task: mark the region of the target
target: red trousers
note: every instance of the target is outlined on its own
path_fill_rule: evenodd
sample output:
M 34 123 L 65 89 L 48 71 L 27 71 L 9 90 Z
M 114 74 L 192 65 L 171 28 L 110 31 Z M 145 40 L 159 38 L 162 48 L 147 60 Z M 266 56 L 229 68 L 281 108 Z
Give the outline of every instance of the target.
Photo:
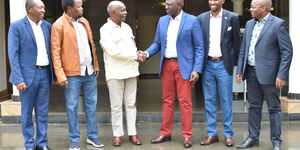
M 177 94 L 179 100 L 181 117 L 182 125 L 182 136 L 185 138 L 192 138 L 192 84 L 189 80 L 185 80 L 182 78 L 179 70 L 178 61 L 164 59 L 161 76 L 162 88 L 162 97 L 163 101 L 162 108 L 162 122 L 160 130 L 160 134 L 166 136 L 170 136 L 172 132 L 173 124 L 174 107 L 176 96 Z

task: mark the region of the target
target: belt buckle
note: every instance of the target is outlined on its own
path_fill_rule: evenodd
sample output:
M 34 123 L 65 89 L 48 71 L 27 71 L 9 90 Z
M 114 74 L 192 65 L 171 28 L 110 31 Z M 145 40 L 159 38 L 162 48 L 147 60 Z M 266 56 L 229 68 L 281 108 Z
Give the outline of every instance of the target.
M 220 60 L 220 58 L 216 57 L 212 57 L 212 61 L 215 62 L 219 62 Z

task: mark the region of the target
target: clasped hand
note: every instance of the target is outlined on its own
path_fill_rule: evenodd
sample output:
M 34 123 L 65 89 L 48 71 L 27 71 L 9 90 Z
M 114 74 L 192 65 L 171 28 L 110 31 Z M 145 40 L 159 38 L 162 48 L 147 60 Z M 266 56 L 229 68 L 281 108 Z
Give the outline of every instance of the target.
M 137 52 L 137 60 L 136 61 L 141 63 L 145 61 L 147 58 L 147 54 L 144 52 L 140 50 L 138 51 Z

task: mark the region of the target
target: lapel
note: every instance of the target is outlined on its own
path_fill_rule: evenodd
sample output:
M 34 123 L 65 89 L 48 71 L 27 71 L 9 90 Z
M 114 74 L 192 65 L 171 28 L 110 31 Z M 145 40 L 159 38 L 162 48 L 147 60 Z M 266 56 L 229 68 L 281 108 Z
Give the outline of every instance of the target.
M 221 36 L 221 42 L 222 40 L 223 36 L 226 30 L 228 19 L 228 13 L 227 15 L 226 10 L 223 9 L 222 16 L 222 23 L 221 34 L 220 38 Z
M 210 25 L 210 10 L 206 15 L 204 21 L 205 21 L 204 24 L 204 29 L 206 30 L 204 30 L 206 37 L 205 37 L 207 41 L 209 41 L 209 37 Z
M 261 32 L 257 40 L 256 44 L 259 42 L 263 35 L 269 28 L 270 25 L 272 24 L 274 17 L 270 14 Z
M 36 46 L 36 41 L 34 35 L 31 25 L 26 15 L 24 19 L 25 27 L 30 35 Z
M 163 36 L 163 40 L 166 40 L 167 38 L 167 32 L 170 20 L 170 16 L 168 14 L 162 22 L 161 27 L 160 25 L 162 32 Z
M 187 16 L 185 12 L 183 12 L 180 24 L 177 36 L 177 40 L 182 30 L 187 18 Z
M 247 30 L 246 31 L 247 36 L 245 37 L 246 39 L 246 50 L 248 51 L 250 45 L 250 41 L 252 36 L 252 34 L 256 21 L 257 20 L 253 19 L 249 22 L 249 26 Z

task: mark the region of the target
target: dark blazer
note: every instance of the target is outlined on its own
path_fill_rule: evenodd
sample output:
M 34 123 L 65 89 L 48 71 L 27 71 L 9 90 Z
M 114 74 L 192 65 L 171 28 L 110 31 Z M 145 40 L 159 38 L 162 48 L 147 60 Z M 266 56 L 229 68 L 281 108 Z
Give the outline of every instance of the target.
M 291 63 L 293 50 L 291 41 L 289 35 L 288 26 L 285 21 L 271 14 L 270 15 L 265 24 L 258 38 L 255 48 L 255 54 L 256 74 L 260 84 L 275 84 L 276 78 L 280 78 L 286 80 L 288 79 L 289 68 Z M 237 73 L 244 76 L 245 72 L 246 66 L 248 62 L 248 56 L 250 43 L 252 34 L 256 21 L 255 19 L 251 19 L 246 24 L 244 36 L 241 47 L 239 59 L 238 64 L 238 69 Z
M 183 12 L 179 29 L 177 37 L 177 42 L 176 42 L 178 62 L 180 71 L 182 78 L 186 80 L 190 79 L 191 71 L 195 71 L 202 74 L 203 59 L 204 55 L 203 44 L 203 39 L 202 32 L 200 24 L 195 16 Z M 155 54 L 160 51 L 161 52 L 160 61 L 160 74 L 164 58 L 165 53 L 166 45 L 167 32 L 171 16 L 165 15 L 160 18 L 158 23 L 154 40 L 153 44 L 146 50 L 149 54 L 149 58 Z
M 240 32 L 240 26 L 238 16 L 237 14 L 223 9 L 222 20 L 221 39 L 220 48 L 221 46 L 221 51 L 224 62 L 225 67 L 228 74 L 232 75 L 234 66 L 237 62 L 239 54 L 241 41 Z M 209 42 L 210 20 L 210 10 L 199 15 L 198 18 L 201 24 L 203 32 L 204 43 L 205 53 L 205 63 L 206 65 L 208 55 L 209 47 Z M 205 69 L 205 64 L 204 67 Z
M 15 22 L 10 25 L 8 36 L 8 52 L 11 70 L 11 73 L 9 81 L 13 84 L 16 85 L 23 82 L 29 87 L 31 84 L 36 71 L 37 49 L 36 41 L 34 35 L 31 25 L 27 17 L 24 18 Z M 41 27 L 44 34 L 45 44 L 48 56 L 50 66 L 51 70 L 51 82 L 54 78 L 53 74 L 51 58 L 50 51 L 50 39 L 51 25 L 47 21 L 43 20 L 42 21 Z

